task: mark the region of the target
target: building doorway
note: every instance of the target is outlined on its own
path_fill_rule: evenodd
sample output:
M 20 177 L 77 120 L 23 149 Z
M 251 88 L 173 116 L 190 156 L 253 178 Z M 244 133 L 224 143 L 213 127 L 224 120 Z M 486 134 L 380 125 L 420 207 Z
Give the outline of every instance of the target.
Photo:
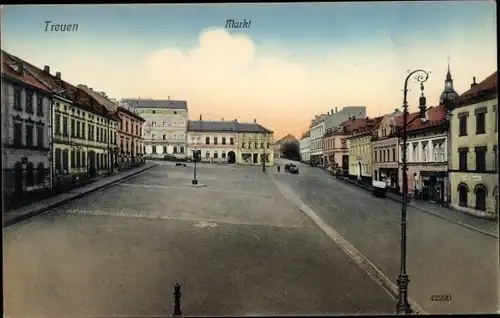
M 486 190 L 484 186 L 480 184 L 476 187 L 475 191 L 476 203 L 476 209 L 482 211 L 486 211 Z
M 259 154 L 254 153 L 253 156 L 253 163 L 255 164 L 259 162 L 258 159 L 259 161 Z
M 466 207 L 467 207 L 468 199 L 468 186 L 462 183 L 459 186 L 459 206 Z
M 228 155 L 228 163 L 230 164 L 234 164 L 236 161 L 236 156 L 234 152 L 235 151 L 229 151 L 227 155 Z

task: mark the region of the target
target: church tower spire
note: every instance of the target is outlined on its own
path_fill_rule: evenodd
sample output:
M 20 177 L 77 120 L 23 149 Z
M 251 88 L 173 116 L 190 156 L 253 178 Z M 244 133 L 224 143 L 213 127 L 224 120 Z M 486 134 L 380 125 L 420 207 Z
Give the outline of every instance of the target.
M 454 90 L 453 84 L 453 80 L 450 69 L 450 58 L 448 54 L 448 60 L 447 71 L 445 81 L 444 90 L 441 95 L 440 98 L 440 105 L 442 105 L 446 104 L 446 101 L 449 101 L 457 97 L 458 97 L 458 93 Z

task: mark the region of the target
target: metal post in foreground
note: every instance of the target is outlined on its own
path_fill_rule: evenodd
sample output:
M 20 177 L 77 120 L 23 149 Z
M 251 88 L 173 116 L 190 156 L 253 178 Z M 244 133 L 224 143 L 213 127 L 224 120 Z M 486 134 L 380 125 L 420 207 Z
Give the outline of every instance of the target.
M 424 88 L 423 83 L 428 80 L 429 75 L 426 71 L 420 70 L 415 70 L 409 74 L 405 80 L 404 87 L 403 116 L 403 136 L 402 159 L 403 196 L 402 201 L 401 230 L 401 238 L 400 273 L 398 276 L 397 281 L 399 293 L 398 297 L 397 310 L 397 314 L 411 314 L 412 310 L 408 301 L 408 285 L 410 281 L 406 271 L 406 256 L 407 230 L 406 226 L 407 222 L 407 206 L 408 188 L 407 165 L 407 132 L 408 116 L 407 87 L 409 78 L 414 75 L 417 82 L 421 83 L 422 96 L 420 98 L 420 120 L 425 120 L 426 104 L 423 92 Z
M 198 150 L 194 150 L 193 154 L 194 164 L 194 177 L 192 181 L 192 185 L 196 185 L 198 184 L 197 175 L 197 166 L 196 166 L 198 159 Z
M 180 290 L 181 288 L 181 286 L 177 282 L 175 286 L 174 289 L 174 294 L 173 292 L 174 298 L 174 309 L 173 316 L 182 316 L 182 312 L 180 308 L 180 299 L 182 294 Z

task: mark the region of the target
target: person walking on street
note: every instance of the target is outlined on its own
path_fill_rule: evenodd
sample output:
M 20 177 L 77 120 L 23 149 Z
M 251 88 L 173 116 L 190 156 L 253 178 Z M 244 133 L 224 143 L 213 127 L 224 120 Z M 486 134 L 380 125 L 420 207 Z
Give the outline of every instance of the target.
M 277 169 L 278 174 L 280 171 L 280 166 L 278 164 Z

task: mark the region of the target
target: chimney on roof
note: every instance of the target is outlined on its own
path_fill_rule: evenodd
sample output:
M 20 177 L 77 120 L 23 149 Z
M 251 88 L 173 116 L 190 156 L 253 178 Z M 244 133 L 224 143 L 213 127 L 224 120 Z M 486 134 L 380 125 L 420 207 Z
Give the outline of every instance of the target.
M 352 116 L 353 120 L 355 120 L 355 116 Z
M 170 100 L 170 96 L 168 96 L 168 100 Z
M 50 73 L 50 66 L 46 65 L 44 67 L 44 72 L 46 73 Z
M 476 82 L 476 77 L 473 77 L 473 82 L 470 87 L 472 88 L 473 87 L 478 84 Z
M 399 109 L 397 108 L 396 107 L 395 112 L 399 112 Z
M 61 79 L 61 72 L 56 72 L 56 75 L 55 76 L 57 79 Z
M 199 120 L 202 121 L 202 115 L 200 113 Z
M 254 118 L 254 123 L 256 123 L 256 118 Z
M 331 114 L 334 114 L 335 113 L 333 108 L 332 110 L 331 108 Z
M 237 121 L 237 119 L 234 119 L 235 124 Z
M 224 121 L 224 118 L 223 118 L 220 120 Z
M 335 113 L 339 112 L 338 111 L 338 108 L 336 106 L 335 108 Z

